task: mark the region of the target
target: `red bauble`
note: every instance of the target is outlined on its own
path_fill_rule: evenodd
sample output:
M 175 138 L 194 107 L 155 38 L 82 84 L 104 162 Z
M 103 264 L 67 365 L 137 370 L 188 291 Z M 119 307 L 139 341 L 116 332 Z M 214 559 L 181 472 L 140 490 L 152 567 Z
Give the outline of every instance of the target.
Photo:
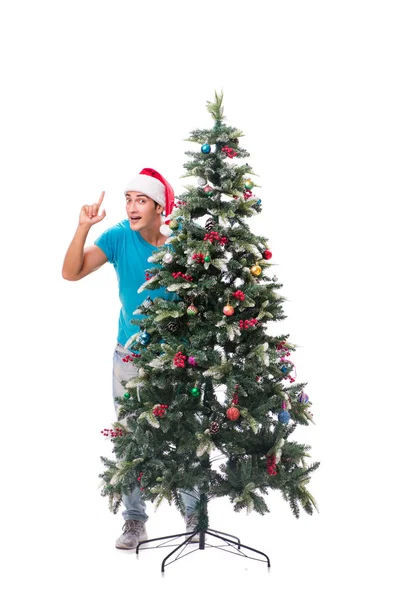
M 234 313 L 235 312 L 233 307 L 230 305 L 226 305 L 223 309 L 223 311 L 224 315 L 228 316 L 232 316 Z
M 231 407 L 226 410 L 226 415 L 229 420 L 234 421 L 238 419 L 240 415 L 240 413 L 239 409 L 234 406 Z
M 268 260 L 272 257 L 272 253 L 267 249 L 265 250 L 264 250 L 263 254 L 263 258 L 267 260 Z

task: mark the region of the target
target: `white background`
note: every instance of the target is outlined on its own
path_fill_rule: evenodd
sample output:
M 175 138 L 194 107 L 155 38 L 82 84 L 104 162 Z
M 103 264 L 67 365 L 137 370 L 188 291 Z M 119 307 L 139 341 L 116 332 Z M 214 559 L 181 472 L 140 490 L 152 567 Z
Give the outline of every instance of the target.
M 399 198 L 399 25 L 398 2 L 342 1 L 152 2 L 46 1 L 6 3 L 0 13 L 1 75 L 1 138 L 2 378 L 1 500 L 2 589 L 8 599 L 38 597 L 43 599 L 133 597 L 189 598 L 258 596 L 305 599 L 371 597 L 394 598 L 398 526 L 396 495 L 398 391 L 397 205 Z M 81 204 L 95 202 L 104 189 L 107 218 L 90 231 L 88 243 L 108 227 L 124 218 L 123 186 L 145 166 L 156 168 L 170 180 L 177 194 L 183 193 L 185 152 L 194 146 L 184 140 L 193 129 L 213 126 L 205 104 L 222 88 L 227 123 L 242 129 L 263 202 L 263 216 L 253 220 L 253 231 L 268 237 L 277 276 L 284 285 L 286 319 L 281 327 L 299 347 L 294 359 L 299 381 L 307 381 L 316 425 L 298 430 L 296 438 L 312 445 L 312 458 L 322 462 L 309 487 L 319 502 L 320 513 L 295 519 L 279 494 L 269 496 L 270 515 L 235 514 L 226 499 L 210 504 L 211 526 L 241 536 L 243 543 L 269 553 L 273 568 L 212 549 L 195 553 L 168 567 L 162 579 L 159 567 L 166 551 L 146 551 L 138 558 L 113 548 L 122 526 L 122 515 L 113 516 L 99 492 L 100 454 L 108 454 L 111 445 L 99 434 L 114 418 L 111 390 L 111 361 L 116 335 L 119 306 L 115 274 L 110 264 L 76 284 L 61 279 L 61 264 L 76 227 Z M 181 519 L 174 508 L 164 504 L 148 521 L 149 535 L 158 536 L 182 530 Z

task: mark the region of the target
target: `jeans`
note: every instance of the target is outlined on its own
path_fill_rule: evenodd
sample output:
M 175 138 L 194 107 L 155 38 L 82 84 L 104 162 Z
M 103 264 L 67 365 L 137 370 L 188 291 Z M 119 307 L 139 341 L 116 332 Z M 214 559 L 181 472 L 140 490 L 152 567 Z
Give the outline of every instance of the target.
M 121 382 L 129 380 L 137 374 L 137 368 L 131 361 L 125 362 L 122 359 L 131 353 L 124 348 L 121 344 L 117 343 L 114 351 L 113 362 L 113 389 L 114 407 L 118 420 L 118 404 L 115 399 L 117 397 L 122 397 L 127 390 L 124 387 Z M 148 518 L 146 511 L 146 505 L 139 487 L 137 485 L 129 495 L 122 495 L 122 501 L 126 509 L 122 513 L 124 520 L 136 520 L 146 522 Z M 183 503 L 185 507 L 186 517 L 188 517 L 194 513 L 195 507 L 199 497 L 197 491 L 181 490 L 180 495 Z

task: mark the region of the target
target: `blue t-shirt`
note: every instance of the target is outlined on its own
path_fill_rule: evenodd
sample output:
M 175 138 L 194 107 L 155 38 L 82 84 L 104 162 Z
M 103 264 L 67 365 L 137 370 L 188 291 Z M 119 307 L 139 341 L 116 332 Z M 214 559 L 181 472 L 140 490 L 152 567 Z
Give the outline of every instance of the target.
M 119 296 L 122 306 L 120 311 L 117 340 L 123 346 L 131 336 L 140 330 L 139 326 L 130 324 L 132 318 L 144 318 L 145 315 L 132 315 L 136 309 L 148 296 L 152 298 L 159 297 L 169 300 L 176 300 L 178 296 L 162 287 L 154 290 L 145 290 L 140 293 L 136 292 L 146 280 L 145 273 L 146 269 L 153 267 L 156 263 L 149 263 L 148 259 L 156 249 L 160 251 L 161 247 L 153 246 L 144 239 L 139 232 L 132 230 L 128 218 L 103 232 L 94 242 L 106 255 L 109 262 L 113 264 L 117 275 L 119 290 Z

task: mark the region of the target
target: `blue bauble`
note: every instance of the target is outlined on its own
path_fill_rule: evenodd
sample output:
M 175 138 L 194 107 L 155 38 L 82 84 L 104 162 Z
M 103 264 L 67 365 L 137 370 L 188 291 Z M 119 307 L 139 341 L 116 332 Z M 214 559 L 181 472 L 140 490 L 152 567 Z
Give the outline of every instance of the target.
M 261 206 L 262 202 L 261 199 L 258 199 L 257 201 L 257 205 L 260 206 Z
M 298 397 L 298 402 L 305 404 L 308 403 L 309 399 L 309 397 L 303 390 Z
M 139 340 L 142 345 L 147 345 L 150 341 L 151 337 L 149 333 L 147 332 L 142 332 L 139 336 Z
M 152 306 L 153 305 L 153 301 L 149 295 L 142 303 L 142 306 L 146 309 Z
M 205 154 L 209 154 L 211 151 L 211 146 L 208 144 L 203 144 L 201 147 L 201 152 Z
M 283 373 L 287 373 L 288 372 L 288 368 L 285 366 L 284 365 L 281 369 L 281 370 Z
M 286 424 L 289 423 L 290 419 L 290 414 L 288 411 L 284 410 L 282 410 L 278 415 L 278 419 L 280 423 Z

